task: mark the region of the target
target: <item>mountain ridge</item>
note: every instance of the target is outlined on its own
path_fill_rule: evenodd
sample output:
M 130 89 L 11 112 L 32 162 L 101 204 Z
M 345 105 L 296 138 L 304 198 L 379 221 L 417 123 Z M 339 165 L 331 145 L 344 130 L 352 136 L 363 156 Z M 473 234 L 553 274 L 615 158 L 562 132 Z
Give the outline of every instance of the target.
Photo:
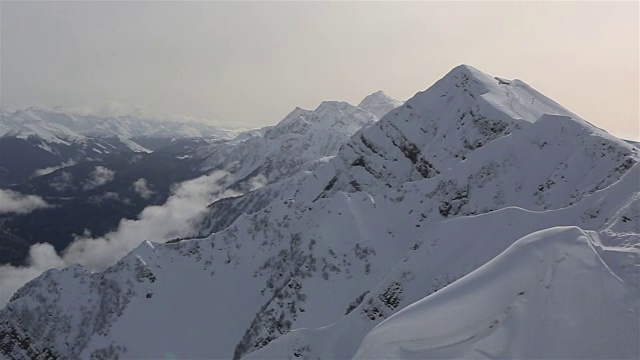
M 394 344 L 414 335 L 410 330 L 395 334 L 384 329 L 396 319 L 412 318 L 402 312 L 421 307 L 412 303 L 458 291 L 469 274 L 501 257 L 511 258 L 508 248 L 533 232 L 565 226 L 577 226 L 565 233 L 580 236 L 596 233 L 604 247 L 637 256 L 640 237 L 639 149 L 598 129 L 518 81 L 494 78 L 464 65 L 367 127 L 359 130 L 331 156 L 308 168 L 301 168 L 245 195 L 213 203 L 205 217 L 214 217 L 212 228 L 230 215 L 228 223 L 199 239 L 184 240 L 164 245 L 146 241 L 104 272 L 91 273 L 80 266 L 50 270 L 20 289 L 0 314 L 0 350 L 5 356 L 26 357 L 30 354 L 77 357 L 141 357 L 292 358 L 383 356 L 375 344 Z M 630 290 L 634 292 L 632 258 L 597 252 Z M 303 129 L 311 112 L 295 109 L 294 117 Z M 620 337 L 629 345 L 635 333 L 606 333 L 607 338 Z M 601 300 L 608 306 L 624 305 L 622 312 L 633 309 L 603 294 Z M 452 329 L 447 338 L 466 340 L 467 333 Z M 389 345 L 390 357 L 412 355 Z M 505 342 L 495 341 L 493 350 L 479 355 L 498 354 Z M 571 260 L 564 263 L 570 269 L 582 269 Z M 504 334 L 500 317 L 495 331 Z M 495 293 L 496 304 L 507 300 Z M 597 340 L 590 331 L 584 341 Z M 411 326 L 402 320 L 396 328 Z M 426 309 L 416 315 L 430 316 Z

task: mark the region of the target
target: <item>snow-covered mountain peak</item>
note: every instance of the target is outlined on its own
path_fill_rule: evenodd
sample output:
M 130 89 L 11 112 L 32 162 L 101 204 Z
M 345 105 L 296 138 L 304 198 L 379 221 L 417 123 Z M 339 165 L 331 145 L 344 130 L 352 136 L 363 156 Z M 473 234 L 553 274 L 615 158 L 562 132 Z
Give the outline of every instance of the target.
M 232 173 L 237 182 L 235 186 L 248 179 L 260 175 L 269 183 L 277 182 L 297 173 L 302 175 L 303 171 L 310 171 L 328 162 L 349 139 L 354 134 L 362 128 L 375 123 L 379 118 L 371 112 L 343 101 L 324 101 L 313 110 L 308 110 L 297 107 L 276 125 L 261 129 L 259 135 L 250 137 L 243 136 L 244 142 L 217 144 L 199 150 L 199 157 L 204 158 L 202 168 L 207 169 L 220 169 Z M 256 198 L 250 197 L 226 201 L 231 202 L 240 201 L 232 205 L 220 203 L 210 208 L 199 231 L 202 235 L 217 230 L 227 225 L 244 212 L 255 212 L 278 194 L 279 190 L 271 192 L 267 185 L 264 192 L 256 192 Z M 258 204 L 253 201 L 259 199 Z
M 341 101 L 324 101 L 314 110 L 308 110 L 297 107 L 276 125 L 266 128 L 262 137 L 253 137 L 233 146 L 226 144 L 214 145 L 208 149 L 202 167 L 209 169 L 223 169 L 234 174 L 236 180 L 242 180 L 251 175 L 262 174 L 271 182 L 294 173 L 303 167 L 325 157 L 335 155 L 340 147 L 356 132 L 363 127 L 373 123 L 379 119 L 370 112 Z
M 307 124 L 315 123 L 319 124 L 323 123 L 326 127 L 332 125 L 335 119 L 345 114 L 363 113 L 364 111 L 348 103 L 340 101 L 323 101 L 313 110 L 309 110 L 297 107 L 293 110 L 279 122 L 274 126 L 268 127 L 265 131 L 266 136 L 277 134 L 281 135 L 289 129 L 293 127 L 298 127 Z
M 479 70 L 469 65 L 462 64 L 457 66 L 452 69 L 445 75 L 443 79 L 447 81 L 451 81 L 458 84 L 469 83 L 474 84 L 471 86 L 475 86 L 482 87 L 480 86 L 491 87 L 495 82 L 495 78 L 490 75 Z
M 297 106 L 279 122 L 275 125 L 270 127 L 273 128 L 279 126 L 285 126 L 296 121 L 312 112 L 311 110 L 304 109 L 300 107 Z
M 359 108 L 366 110 L 374 114 L 380 118 L 387 114 L 390 111 L 402 105 L 402 102 L 394 99 L 390 97 L 381 90 L 380 90 L 366 96 L 358 105 Z
M 583 122 L 579 117 L 522 82 L 494 78 L 469 66 L 463 65 L 455 68 L 426 90 L 418 93 L 402 105 L 389 112 L 374 125 L 364 128 L 354 135 L 340 151 L 324 176 L 319 178 L 318 190 L 323 193 L 339 191 L 357 191 L 378 192 L 387 188 L 394 188 L 407 181 L 413 181 L 432 177 L 465 160 L 471 152 L 497 139 L 529 127 L 545 114 L 565 116 Z
M 340 131 L 335 127 L 353 129 L 348 131 L 351 134 L 363 127 L 377 120 L 377 117 L 367 111 L 345 102 L 337 101 L 324 101 L 314 110 L 307 110 L 297 107 L 281 121 L 276 125 L 266 130 L 265 135 L 266 139 L 273 139 L 284 136 L 289 137 L 293 134 L 301 135 L 308 132 L 327 131 Z
M 322 113 L 326 113 L 332 111 L 338 111 L 345 110 L 354 106 L 346 102 L 330 100 L 331 101 L 322 101 L 319 106 L 315 109 L 315 112 Z
M 579 120 L 579 117 L 551 99 L 540 93 L 521 80 L 509 80 L 497 77 L 493 77 L 467 65 L 460 65 L 449 72 L 432 86 L 426 90 L 418 93 L 411 99 L 406 102 L 420 112 L 425 113 L 431 112 L 444 105 L 447 110 L 455 112 L 462 112 L 466 108 L 476 112 L 482 111 L 486 117 L 521 122 L 525 121 L 530 123 L 535 121 L 543 115 L 548 114 L 567 115 Z

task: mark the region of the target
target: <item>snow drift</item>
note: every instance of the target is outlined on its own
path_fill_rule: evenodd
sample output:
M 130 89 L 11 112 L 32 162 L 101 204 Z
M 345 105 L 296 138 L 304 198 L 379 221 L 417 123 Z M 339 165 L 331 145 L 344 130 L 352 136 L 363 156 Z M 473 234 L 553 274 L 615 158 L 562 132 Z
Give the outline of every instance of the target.
M 629 256 L 638 261 L 640 252 L 620 249 L 612 250 L 603 248 L 596 233 L 584 231 L 576 227 L 557 227 L 536 232 L 517 241 L 504 252 L 480 268 L 437 293 L 413 304 L 381 323 L 367 335 L 355 359 L 476 358 L 567 358 L 603 358 L 634 358 L 639 352 L 640 331 L 638 294 L 637 279 L 622 279 L 611 270 L 600 256 L 599 251 L 617 252 L 616 256 Z

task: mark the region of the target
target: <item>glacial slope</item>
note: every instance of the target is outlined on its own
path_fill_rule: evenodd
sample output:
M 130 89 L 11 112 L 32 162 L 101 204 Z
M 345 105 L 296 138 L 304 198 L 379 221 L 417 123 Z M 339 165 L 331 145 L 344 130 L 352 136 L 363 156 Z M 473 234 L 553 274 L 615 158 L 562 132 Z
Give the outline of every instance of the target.
M 604 248 L 596 233 L 583 231 L 576 227 L 556 227 L 533 233 L 517 241 L 504 252 L 480 268 L 441 291 L 411 305 L 379 325 L 369 333 L 355 356 L 356 359 L 470 358 L 498 358 L 633 359 L 640 355 L 640 335 L 638 278 L 620 278 L 598 253 L 605 252 L 619 262 L 624 257 L 640 260 L 640 249 Z

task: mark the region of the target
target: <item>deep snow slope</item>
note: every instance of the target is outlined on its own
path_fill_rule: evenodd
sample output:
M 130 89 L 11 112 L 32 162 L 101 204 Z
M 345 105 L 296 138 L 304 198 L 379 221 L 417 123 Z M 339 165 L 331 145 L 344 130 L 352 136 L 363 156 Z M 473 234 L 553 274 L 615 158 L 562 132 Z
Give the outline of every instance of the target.
M 280 194 L 280 190 L 293 187 L 296 180 L 288 178 L 304 171 L 311 171 L 335 155 L 354 133 L 378 120 L 378 115 L 402 104 L 379 91 L 364 98 L 357 108 L 345 102 L 331 101 L 322 102 L 314 111 L 296 108 L 275 126 L 268 127 L 259 133 L 253 132 L 245 134 L 246 140 L 239 142 L 228 142 L 199 149 L 194 156 L 203 159 L 203 168 L 208 169 L 224 170 L 233 174 L 236 181 L 232 186 L 238 190 L 247 189 L 246 180 L 260 175 L 266 185 L 282 181 L 283 183 L 247 197 L 228 199 L 221 203 L 212 205 L 209 212 L 203 217 L 200 233 L 205 234 L 224 228 L 243 213 L 257 211 Z
M 619 277 L 598 253 L 605 252 L 619 261 L 628 256 L 637 263 L 640 258 L 640 249 L 604 249 L 596 233 L 583 231 L 576 227 L 556 227 L 533 233 L 517 241 L 504 252 L 480 268 L 441 291 L 411 305 L 382 323 L 368 334 L 355 357 L 359 359 L 474 358 L 524 358 L 609 359 L 636 358 L 640 352 L 640 335 L 638 278 Z
M 455 215 L 473 215 L 498 209 L 505 206 L 515 206 L 539 210 L 568 206 L 586 195 L 608 186 L 638 161 L 638 149 L 584 122 L 563 116 L 545 115 L 526 130 L 497 140 L 469 155 L 469 160 L 460 163 L 445 173 L 437 176 L 425 186 L 420 182 L 407 183 L 399 187 L 395 196 L 402 197 L 407 195 L 417 208 L 422 208 L 421 213 L 411 215 L 423 223 L 428 217 L 444 218 Z M 322 190 L 316 185 L 324 179 L 328 179 L 341 159 L 332 158 L 314 163 L 317 169 L 310 174 L 300 174 L 262 188 L 240 198 L 225 199 L 218 204 L 213 204 L 202 229 L 215 229 L 215 223 L 228 225 L 231 221 L 248 209 L 260 209 L 276 197 L 292 198 L 304 202 L 314 202 L 330 189 L 331 182 Z M 357 166 L 339 174 L 347 176 L 361 170 Z
M 430 324 L 403 321 L 413 316 L 392 316 L 425 297 L 425 305 L 434 294 L 454 301 L 449 313 L 468 306 L 458 292 L 474 294 L 486 301 L 487 318 L 469 319 L 473 326 L 504 312 L 515 315 L 487 331 L 480 326 L 467 329 L 464 317 L 451 318 L 453 323 L 442 326 L 444 337 L 434 339 L 426 332 L 425 341 L 438 346 L 462 340 L 453 356 L 476 356 L 475 348 L 490 354 L 529 354 L 517 351 L 537 346 L 527 339 L 552 340 L 546 335 L 532 332 L 547 323 L 528 324 L 526 304 L 546 311 L 551 304 L 562 310 L 576 297 L 561 289 L 575 269 L 580 275 L 580 289 L 597 298 L 591 306 L 617 306 L 617 316 L 630 309 L 637 292 L 637 267 L 640 227 L 639 149 L 588 124 L 520 82 L 495 79 L 465 65 L 369 127 L 355 133 L 348 143 L 354 146 L 365 136 L 368 151 L 344 144 L 335 157 L 315 161 L 311 167 L 241 197 L 216 203 L 222 210 L 246 201 L 247 214 L 239 214 L 228 226 L 203 238 L 162 245 L 146 242 L 104 272 L 91 273 L 79 266 L 49 271 L 24 286 L 0 312 L 0 353 L 7 357 L 108 358 L 351 358 L 358 353 L 365 357 L 407 356 L 405 339 L 414 351 L 425 351 L 419 332 L 395 330 L 405 327 L 430 330 Z M 634 355 L 630 342 L 635 334 L 630 322 L 622 319 L 620 331 L 614 329 L 621 356 Z M 548 271 L 561 274 L 550 281 L 554 304 L 540 303 L 543 292 L 531 276 Z M 591 326 L 596 320 L 575 309 L 565 321 Z M 438 155 L 430 161 L 436 171 L 422 174 L 415 165 L 431 154 Z M 349 158 L 361 155 L 366 166 L 389 170 L 379 178 Z M 441 311 L 417 304 L 415 316 L 428 319 Z M 471 274 L 472 278 L 462 288 L 447 296 L 448 285 Z M 479 331 L 489 345 L 478 345 L 460 329 Z M 454 126 L 434 137 L 418 130 L 429 121 L 428 134 L 435 127 Z M 515 243 L 536 253 L 527 256 L 512 250 L 492 261 Z M 534 263 L 542 257 L 548 258 L 529 275 L 528 266 L 517 268 L 520 261 Z M 515 328 L 514 339 L 522 339 L 525 345 L 494 337 Z M 604 272 L 602 262 L 623 282 L 616 283 Z M 555 255 L 572 252 L 562 264 L 554 264 Z M 385 342 L 390 355 L 368 345 Z M 506 290 L 499 293 L 483 291 L 483 285 Z M 483 141 L 482 146 L 465 147 L 465 141 Z M 554 342 L 572 334 L 562 328 Z M 483 133 L 485 120 L 498 127 Z M 494 273 L 511 266 L 507 273 L 492 279 Z M 469 116 L 478 121 L 459 122 L 460 118 Z M 580 228 L 545 230 L 564 226 L 576 226 Z M 473 271 L 488 263 L 489 270 Z M 588 285 L 606 292 L 590 292 Z M 358 181 L 359 192 L 350 181 Z M 509 313 L 507 307 L 521 306 Z M 473 117 L 469 111 L 487 118 Z
M 206 235 L 227 226 L 240 215 L 258 210 L 278 196 L 292 197 L 307 202 L 341 191 L 351 192 L 362 191 L 374 194 L 387 189 L 399 187 L 406 182 L 432 177 L 464 161 L 471 153 L 495 140 L 529 126 L 545 113 L 567 116 L 582 122 L 578 117 L 519 80 L 510 81 L 491 77 L 469 66 L 461 65 L 452 70 L 427 90 L 418 93 L 401 106 L 390 111 L 379 121 L 358 131 L 340 147 L 332 147 L 322 155 L 306 133 L 301 141 L 292 142 L 291 137 L 298 139 L 299 135 L 286 133 L 272 128 L 265 130 L 285 137 L 285 141 L 274 139 L 272 144 L 265 144 L 258 136 L 235 149 L 227 144 L 214 145 L 210 160 L 210 167 L 231 163 L 246 169 L 241 175 L 249 173 L 256 175 L 261 164 L 279 164 L 275 173 L 278 177 L 270 176 L 268 183 L 282 181 L 240 198 L 228 199 L 221 203 L 212 205 L 208 214 L 203 220 L 199 235 Z M 400 104 L 380 91 L 363 98 L 359 106 L 381 113 Z M 275 128 L 285 129 L 290 123 L 299 123 L 309 111 L 297 108 Z M 265 161 L 265 155 L 255 161 L 256 154 L 276 154 L 273 161 Z M 316 156 L 307 156 L 299 144 L 307 144 Z M 306 170 L 313 170 L 313 176 L 300 175 L 301 164 L 306 164 Z M 293 143 L 295 147 L 282 148 L 281 143 Z M 295 174 L 291 179 L 281 174 Z M 322 124 L 331 124 L 330 120 L 323 120 Z M 335 158 L 319 158 L 335 154 Z M 359 129 L 353 126 L 350 135 Z
M 607 307 L 598 314 L 611 308 L 624 309 L 631 320 L 620 324 L 630 331 L 615 331 L 609 334 L 608 341 L 616 340 L 623 348 L 610 353 L 610 358 L 616 358 L 618 354 L 627 354 L 621 358 L 637 358 L 637 347 L 632 346 L 638 333 L 630 321 L 637 318 L 638 288 L 640 280 L 637 265 L 640 260 L 640 166 L 636 165 L 615 184 L 585 197 L 579 202 L 566 208 L 536 212 L 516 207 L 508 207 L 481 215 L 459 217 L 434 224 L 421 234 L 404 255 L 376 286 L 370 287 L 354 300 L 345 316 L 328 326 L 294 330 L 249 356 L 256 359 L 307 358 L 350 358 L 354 356 L 362 340 L 377 324 L 388 318 L 393 322 L 393 315 L 413 303 L 440 291 L 497 256 L 517 240 L 534 232 L 551 228 L 572 225 L 599 232 L 588 236 L 598 240 L 597 250 L 607 267 L 624 281 L 625 298 L 595 290 L 586 299 L 594 297 Z M 366 354 L 361 358 L 412 357 L 411 352 L 395 352 L 399 347 L 388 346 L 392 354 L 386 355 L 373 345 L 377 340 L 363 343 Z M 478 353 L 453 353 L 440 352 L 429 354 L 434 358 L 458 358 L 483 357 Z M 508 301 L 519 298 L 509 291 L 498 291 L 490 301 Z M 470 322 L 450 330 L 449 338 L 463 339 L 469 333 L 455 332 L 466 326 L 474 325 Z M 519 260 L 515 260 L 514 268 L 505 272 L 530 272 L 530 268 L 523 259 L 522 268 L 518 268 Z M 573 298 L 568 296 L 563 303 L 561 293 L 555 304 L 562 307 L 571 306 Z M 579 322 L 591 313 L 574 312 L 572 321 Z M 446 328 L 446 322 L 436 324 L 427 323 L 424 328 Z M 519 358 L 517 351 L 496 356 L 502 358 Z M 388 345 L 402 339 L 389 335 L 384 342 Z M 408 328 L 406 335 L 420 337 L 420 333 Z M 453 312 L 462 311 L 466 304 L 452 307 Z M 602 289 L 597 279 L 592 285 L 594 289 Z M 426 354 L 416 353 L 415 358 L 428 358 Z M 577 266 L 575 274 L 581 273 L 583 267 Z M 562 353 L 558 352 L 550 358 L 560 358 Z M 596 330 L 586 334 L 593 337 Z M 519 285 L 522 278 L 513 281 Z M 546 270 L 554 271 L 552 265 Z M 532 338 L 539 335 L 526 334 Z M 508 328 L 514 332 L 518 329 Z
M 469 66 L 462 65 L 455 68 L 428 89 L 418 93 L 398 108 L 390 112 L 377 123 L 360 131 L 343 147 L 330 167 L 317 181 L 315 192 L 326 194 L 337 191 L 366 191 L 375 194 L 386 188 L 395 188 L 406 182 L 432 177 L 447 170 L 468 157 L 470 153 L 494 140 L 529 126 L 544 114 L 562 115 L 578 119 L 578 117 L 519 80 L 506 80 L 493 78 Z
M 313 111 L 300 108 L 295 109 L 276 125 L 265 129 L 259 136 L 253 136 L 229 149 L 229 146 L 222 146 L 221 152 L 215 144 L 210 150 L 202 149 L 201 152 L 209 151 L 203 163 L 204 167 L 210 169 L 224 169 L 234 174 L 237 179 L 244 179 L 250 174 L 262 173 L 266 177 L 274 181 L 293 174 L 306 164 L 324 157 L 335 155 L 338 150 L 356 131 L 379 120 L 377 115 L 344 102 L 332 101 L 324 101 Z M 398 102 L 389 98 L 377 100 L 380 106 L 392 106 Z

